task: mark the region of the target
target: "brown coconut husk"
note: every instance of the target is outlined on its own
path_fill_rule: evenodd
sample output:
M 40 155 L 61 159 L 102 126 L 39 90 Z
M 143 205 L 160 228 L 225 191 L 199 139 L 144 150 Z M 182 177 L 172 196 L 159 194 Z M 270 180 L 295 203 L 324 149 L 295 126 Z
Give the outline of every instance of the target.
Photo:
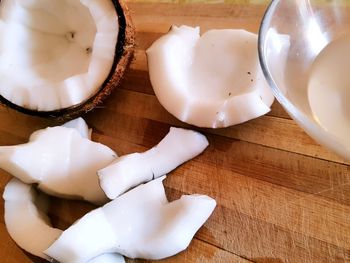
M 97 106 L 101 104 L 112 91 L 114 89 L 120 85 L 124 75 L 132 59 L 135 45 L 135 28 L 134 28 L 129 10 L 126 4 L 121 0 L 111 0 L 115 7 L 118 15 L 119 25 L 119 31 L 114 61 L 111 71 L 99 90 L 91 97 L 82 103 L 71 107 L 52 111 L 38 111 L 24 108 L 11 102 L 0 95 L 0 103 L 6 106 L 26 114 L 48 118 L 53 118 L 59 121 L 66 121 L 82 115 L 92 110 Z

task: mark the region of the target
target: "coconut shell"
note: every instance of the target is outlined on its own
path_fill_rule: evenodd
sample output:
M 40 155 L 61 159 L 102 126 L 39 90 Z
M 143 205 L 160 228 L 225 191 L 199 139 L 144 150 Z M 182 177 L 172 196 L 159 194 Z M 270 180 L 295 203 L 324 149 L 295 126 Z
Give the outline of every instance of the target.
M 53 118 L 62 121 L 66 121 L 82 115 L 94 109 L 96 106 L 101 104 L 112 91 L 112 90 L 120 85 L 124 75 L 132 59 L 135 45 L 135 28 L 134 28 L 129 10 L 123 0 L 112 0 L 118 15 L 119 27 L 119 32 L 116 45 L 114 61 L 110 72 L 107 78 L 104 82 L 99 90 L 91 97 L 82 103 L 70 107 L 52 111 L 39 111 L 25 108 L 15 104 L 0 95 L 0 103 L 6 106 L 26 114 L 48 118 Z

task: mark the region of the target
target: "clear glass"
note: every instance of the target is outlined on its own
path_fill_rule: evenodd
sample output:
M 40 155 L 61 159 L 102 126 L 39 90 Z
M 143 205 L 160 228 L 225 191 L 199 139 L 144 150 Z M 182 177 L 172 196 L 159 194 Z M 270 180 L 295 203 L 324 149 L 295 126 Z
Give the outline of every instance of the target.
M 259 58 L 265 76 L 277 99 L 294 120 L 312 137 L 318 142 L 336 153 L 347 161 L 350 161 L 350 133 L 347 139 L 332 132 L 319 122 L 310 106 L 308 90 L 310 83 L 310 73 L 316 58 L 327 45 L 344 36 L 350 34 L 350 0 L 273 0 L 265 13 L 259 32 Z M 326 111 L 332 107 L 339 107 L 339 103 L 331 98 L 325 106 Z M 350 104 L 350 97 L 342 97 L 342 103 Z M 346 77 L 350 80 L 350 63 Z M 350 125 L 350 119 L 345 114 L 348 125 Z M 350 95 L 350 85 L 347 89 Z

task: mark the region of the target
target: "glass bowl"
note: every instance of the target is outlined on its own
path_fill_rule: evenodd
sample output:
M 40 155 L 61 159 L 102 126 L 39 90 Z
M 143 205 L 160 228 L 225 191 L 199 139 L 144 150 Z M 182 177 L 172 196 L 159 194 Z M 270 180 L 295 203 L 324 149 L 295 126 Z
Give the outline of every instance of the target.
M 346 160 L 350 162 L 350 0 L 273 0 L 266 11 L 260 27 L 258 48 L 260 63 L 265 76 L 277 99 L 293 119 L 314 139 Z

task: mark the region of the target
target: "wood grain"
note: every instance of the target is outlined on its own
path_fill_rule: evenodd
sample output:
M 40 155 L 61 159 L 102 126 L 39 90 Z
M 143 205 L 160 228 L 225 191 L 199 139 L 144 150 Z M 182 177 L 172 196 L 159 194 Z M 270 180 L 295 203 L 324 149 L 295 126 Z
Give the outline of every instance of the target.
M 93 139 L 109 146 L 120 155 L 145 151 L 160 141 L 172 126 L 196 129 L 205 134 L 211 144 L 204 153 L 170 173 L 165 181 L 167 197 L 172 201 L 184 194 L 206 194 L 216 199 L 218 205 L 212 216 L 199 231 L 187 250 L 162 262 L 350 262 L 350 165 L 316 143 L 302 131 L 276 101 L 272 107 L 272 111 L 265 116 L 234 127 L 216 130 L 195 128 L 179 121 L 164 110 L 156 98 L 149 80 L 145 50 L 173 24 L 200 25 L 203 31 L 212 28 L 226 28 L 239 27 L 256 32 L 268 1 L 226 1 L 218 4 L 206 3 L 188 4 L 181 0 L 165 3 L 156 2 L 134 1 L 128 3 L 137 29 L 137 48 L 134 60 L 121 88 L 113 93 L 105 104 L 84 117 L 93 129 Z M 56 123 L 52 121 L 26 116 L 0 106 L 0 145 L 11 145 L 25 142 L 33 131 Z M 64 229 L 94 207 L 83 202 L 67 201 L 51 198 L 50 216 L 54 225 Z M 7 234 L 3 218 L 3 200 L 0 207 L 0 262 L 43 262 L 19 249 Z M 0 170 L 0 191 L 11 176 Z M 151 262 L 130 259 L 126 262 Z

